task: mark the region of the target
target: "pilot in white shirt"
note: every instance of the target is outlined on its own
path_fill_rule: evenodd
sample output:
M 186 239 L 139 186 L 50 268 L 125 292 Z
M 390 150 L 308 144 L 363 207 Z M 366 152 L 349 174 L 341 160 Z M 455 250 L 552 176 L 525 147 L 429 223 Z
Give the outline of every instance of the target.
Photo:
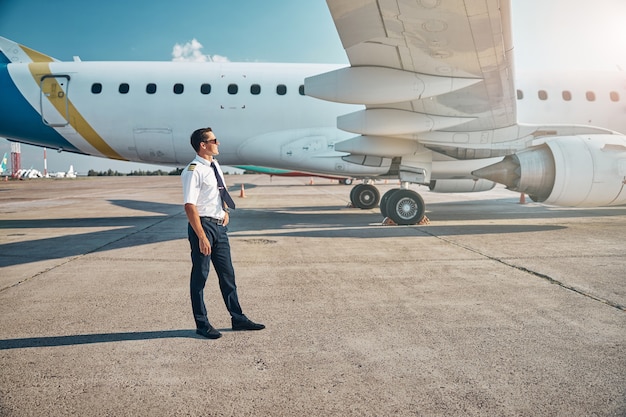
M 191 136 L 191 144 L 197 154 L 196 158 L 185 168 L 181 175 L 184 198 L 184 205 L 188 220 L 188 236 L 191 248 L 192 266 L 190 281 L 190 291 L 192 308 L 196 325 L 196 333 L 211 339 L 216 339 L 222 336 L 209 322 L 203 294 L 211 262 L 216 270 L 223 299 L 231 316 L 232 330 L 262 330 L 265 326 L 251 321 L 243 313 L 238 299 L 234 268 L 232 264 L 230 246 L 226 227 L 230 220 L 229 207 L 234 209 L 234 203 L 225 188 L 221 169 L 213 157 L 219 154 L 218 147 L 219 143 L 211 128 L 195 130 Z

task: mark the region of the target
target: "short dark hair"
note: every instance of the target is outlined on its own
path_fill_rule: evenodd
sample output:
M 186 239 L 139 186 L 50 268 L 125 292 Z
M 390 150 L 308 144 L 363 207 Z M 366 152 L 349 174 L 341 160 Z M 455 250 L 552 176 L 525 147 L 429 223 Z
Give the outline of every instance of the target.
M 205 139 L 205 135 L 209 133 L 207 132 L 212 132 L 212 130 L 210 127 L 202 128 L 201 128 L 194 131 L 191 136 L 190 141 L 191 145 L 197 153 L 200 148 L 200 143 L 202 143 Z

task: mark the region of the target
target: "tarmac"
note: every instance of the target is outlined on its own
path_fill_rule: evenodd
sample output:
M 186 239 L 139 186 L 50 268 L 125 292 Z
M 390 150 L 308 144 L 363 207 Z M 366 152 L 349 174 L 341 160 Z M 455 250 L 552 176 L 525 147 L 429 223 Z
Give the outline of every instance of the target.
M 237 205 L 229 228 L 240 299 L 246 315 L 268 327 L 258 332 L 233 332 L 212 270 L 205 293 L 211 323 L 223 333 L 222 339 L 208 340 L 196 335 L 188 295 L 190 260 L 179 177 L 100 177 L 0 182 L 0 416 L 554 416 L 626 416 L 626 208 L 556 208 L 530 202 L 520 204 L 520 195 L 499 187 L 487 193 L 436 194 L 423 187 L 414 188 L 423 195 L 431 224 L 420 226 L 383 226 L 379 209 L 363 210 L 347 207 L 350 188 L 326 179 L 233 175 L 226 178 Z M 397 184 L 379 183 L 381 194 Z

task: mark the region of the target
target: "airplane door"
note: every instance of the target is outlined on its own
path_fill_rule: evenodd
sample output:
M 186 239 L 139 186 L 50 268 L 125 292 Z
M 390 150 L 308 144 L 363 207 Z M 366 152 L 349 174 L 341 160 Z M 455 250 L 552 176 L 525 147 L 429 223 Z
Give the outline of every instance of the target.
M 40 83 L 41 94 L 40 95 L 40 107 L 43 123 L 53 127 L 61 127 L 69 124 L 69 111 L 68 90 L 70 78 L 69 75 L 53 75 L 49 74 L 42 77 Z
M 171 128 L 135 128 L 133 131 L 136 151 L 139 158 L 143 161 L 151 163 L 177 163 L 173 143 L 173 134 Z

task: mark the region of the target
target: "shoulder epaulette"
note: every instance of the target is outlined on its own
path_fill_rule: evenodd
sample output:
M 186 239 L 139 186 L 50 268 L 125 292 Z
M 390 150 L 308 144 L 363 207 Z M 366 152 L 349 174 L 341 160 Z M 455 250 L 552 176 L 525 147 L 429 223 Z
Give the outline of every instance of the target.
M 194 170 L 196 166 L 196 164 L 194 163 L 192 164 L 190 164 L 187 169 L 189 171 L 194 171 Z

